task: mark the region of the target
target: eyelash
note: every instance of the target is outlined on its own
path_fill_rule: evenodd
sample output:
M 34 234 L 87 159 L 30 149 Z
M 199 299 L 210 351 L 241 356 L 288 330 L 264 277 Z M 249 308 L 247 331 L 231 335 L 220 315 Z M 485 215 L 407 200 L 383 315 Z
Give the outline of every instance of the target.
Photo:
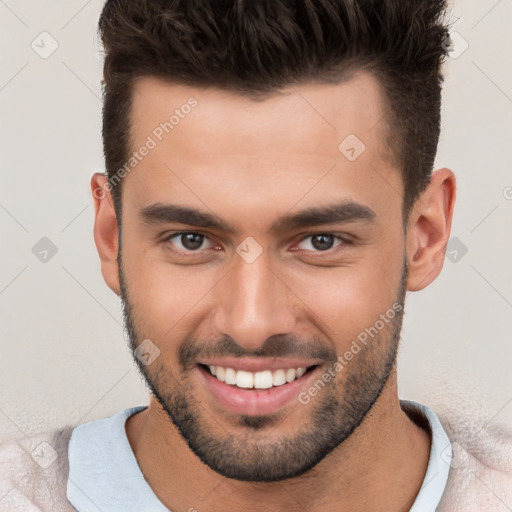
M 300 251 L 311 252 L 318 255 L 327 254 L 331 254 L 337 250 L 341 250 L 347 245 L 353 244 L 352 240 L 345 236 L 341 236 L 333 233 L 325 232 L 319 232 L 307 235 L 300 239 L 298 243 L 300 243 L 309 238 L 320 235 L 325 235 L 332 236 L 340 241 L 340 243 L 324 251 L 313 251 L 302 249 L 295 249 L 294 251 Z M 190 234 L 194 234 L 203 236 L 205 240 L 209 240 L 211 241 L 207 235 L 198 231 L 180 231 L 171 233 L 164 238 L 163 243 L 173 245 L 171 240 L 182 235 Z M 185 249 L 186 250 L 176 250 L 172 249 L 172 251 L 184 257 L 193 257 L 208 249 L 200 250 L 200 249 L 193 251 Z

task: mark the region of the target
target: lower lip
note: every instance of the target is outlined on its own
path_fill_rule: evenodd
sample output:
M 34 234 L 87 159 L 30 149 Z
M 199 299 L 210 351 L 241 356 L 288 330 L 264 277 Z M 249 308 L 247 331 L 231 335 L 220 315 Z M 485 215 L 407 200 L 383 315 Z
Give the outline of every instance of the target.
M 317 368 L 309 371 L 299 378 L 289 383 L 267 389 L 255 390 L 257 389 L 244 389 L 222 382 L 212 375 L 203 367 L 199 366 L 199 374 L 203 382 L 219 404 L 225 409 L 237 414 L 249 415 L 253 416 L 273 414 L 291 403 L 298 401 L 298 396 L 301 390 Z

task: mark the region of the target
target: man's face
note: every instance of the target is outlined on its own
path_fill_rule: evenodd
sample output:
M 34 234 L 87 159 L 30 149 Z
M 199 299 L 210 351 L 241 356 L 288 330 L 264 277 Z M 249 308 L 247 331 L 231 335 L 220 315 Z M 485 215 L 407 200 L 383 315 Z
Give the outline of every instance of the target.
M 127 328 L 133 350 L 142 342 L 160 354 L 149 364 L 136 360 L 152 391 L 191 448 L 211 468 L 228 477 L 257 481 L 271 481 L 296 476 L 313 467 L 353 432 L 380 395 L 394 366 L 401 324 L 406 277 L 402 204 L 403 182 L 385 144 L 387 127 L 383 100 L 376 80 L 363 73 L 340 85 L 310 85 L 287 89 L 285 94 L 257 101 L 217 90 L 170 85 L 145 77 L 134 90 L 132 120 L 133 150 L 148 144 L 149 135 L 155 144 L 123 181 L 120 273 Z M 176 222 L 169 207 L 193 209 L 222 221 L 222 225 L 199 226 L 192 214 Z M 338 218 L 307 220 L 298 213 L 333 206 L 325 212 Z M 168 134 L 157 127 L 169 120 L 175 109 L 179 111 Z M 192 96 L 197 103 L 191 108 L 182 108 Z M 255 381 L 261 389 L 242 387 Z

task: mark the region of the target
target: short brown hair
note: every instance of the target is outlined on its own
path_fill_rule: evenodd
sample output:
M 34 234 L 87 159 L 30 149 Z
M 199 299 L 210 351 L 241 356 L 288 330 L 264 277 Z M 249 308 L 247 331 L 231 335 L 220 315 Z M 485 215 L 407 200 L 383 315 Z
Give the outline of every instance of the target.
M 441 64 L 447 53 L 448 29 L 444 21 L 447 0 L 107 0 L 100 18 L 99 30 L 105 53 L 103 85 L 104 102 L 102 131 L 106 171 L 110 181 L 129 158 L 131 93 L 134 80 L 144 76 L 154 76 L 173 83 L 195 86 L 212 86 L 255 97 L 275 92 L 284 87 L 308 81 L 332 83 L 349 70 L 366 69 L 374 73 L 382 85 L 389 110 L 387 142 L 403 175 L 405 191 L 404 208 L 407 212 L 430 180 L 439 139 L 442 77 Z M 121 183 L 112 189 L 118 217 L 120 214 Z

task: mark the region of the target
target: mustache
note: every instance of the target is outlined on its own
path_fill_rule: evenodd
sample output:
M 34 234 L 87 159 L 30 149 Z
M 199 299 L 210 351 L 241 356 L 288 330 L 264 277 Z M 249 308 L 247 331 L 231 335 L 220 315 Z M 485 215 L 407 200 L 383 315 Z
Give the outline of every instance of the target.
M 318 338 L 306 342 L 293 335 L 274 335 L 268 338 L 260 348 L 253 350 L 247 350 L 228 335 L 225 335 L 216 342 L 200 343 L 194 340 L 190 340 L 183 343 L 178 350 L 178 359 L 181 366 L 184 370 L 189 370 L 195 367 L 199 358 L 244 357 L 259 357 L 263 358 L 294 357 L 329 362 L 337 359 L 337 354 L 334 348 L 328 346 Z

